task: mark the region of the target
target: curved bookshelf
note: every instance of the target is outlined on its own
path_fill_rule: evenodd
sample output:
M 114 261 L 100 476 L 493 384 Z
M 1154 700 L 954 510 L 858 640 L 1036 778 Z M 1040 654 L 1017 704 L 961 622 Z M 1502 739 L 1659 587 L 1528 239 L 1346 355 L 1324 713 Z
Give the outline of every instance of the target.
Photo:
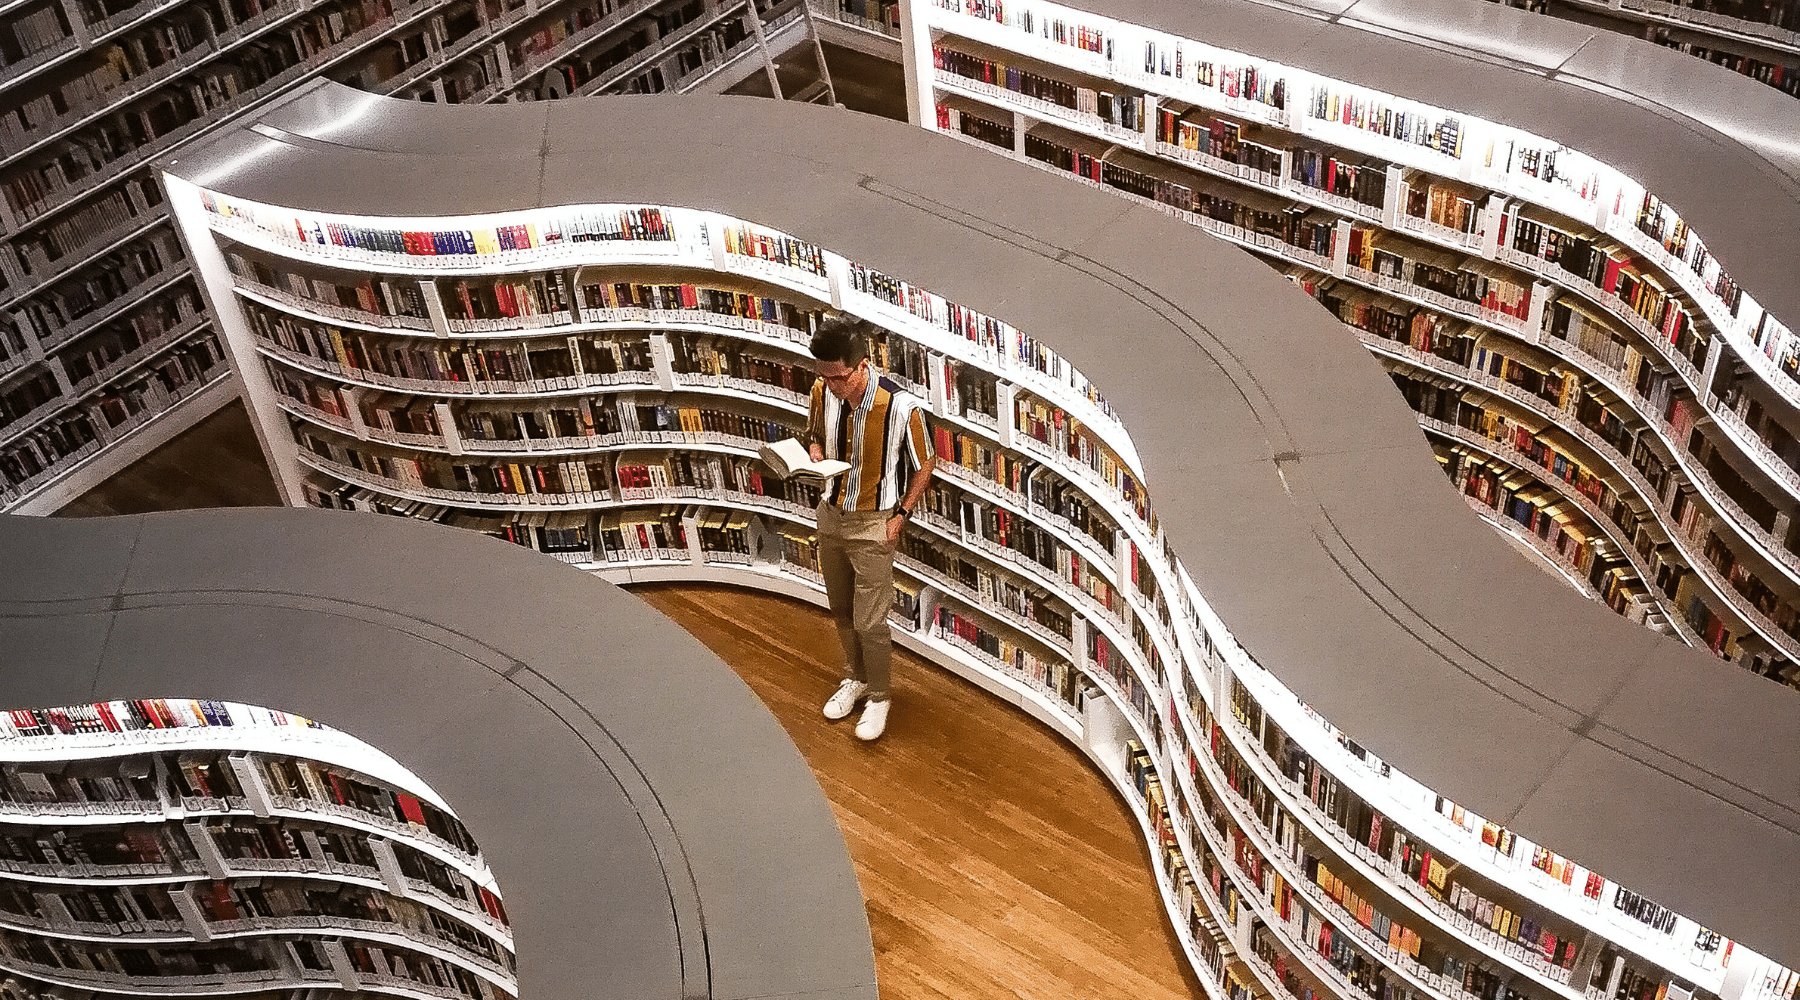
M 820 600 L 818 581 L 807 566 L 808 507 L 788 494 L 773 519 L 756 500 L 695 484 L 635 488 L 616 478 L 569 503 L 552 494 L 512 493 L 499 502 L 417 481 L 366 471 L 291 443 L 298 427 L 330 449 L 362 447 L 355 417 L 322 420 L 276 398 L 280 366 L 306 362 L 262 350 L 230 281 L 229 253 L 246 217 L 268 232 L 318 232 L 323 242 L 271 242 L 262 249 L 305 266 L 315 244 L 481 243 L 531 224 L 541 233 L 570 231 L 569 218 L 656 217 L 678 247 L 710 247 L 680 261 L 691 285 L 749 271 L 777 285 L 797 311 L 852 304 L 870 273 L 908 309 L 864 312 L 884 326 L 890 366 L 918 367 L 939 452 L 948 458 L 897 564 L 896 638 L 1020 705 L 1086 750 L 1134 807 L 1150 843 L 1168 908 L 1198 974 L 1213 998 L 1295 992 L 1290 975 L 1347 998 L 1380 981 L 1411 997 L 1457 1000 L 1497 988 L 1502 969 L 1520 998 L 1583 997 L 1596 974 L 1608 992 L 1629 964 L 1634 983 L 1728 992 L 1694 962 L 1600 920 L 1587 927 L 1564 900 L 1534 898 L 1526 875 L 1502 870 L 1479 886 L 1492 928 L 1484 931 L 1441 909 L 1448 881 L 1406 890 L 1387 855 L 1365 859 L 1295 797 L 1252 762 L 1268 733 L 1241 734 L 1222 722 L 1271 698 L 1294 696 L 1255 665 L 1174 559 L 1163 494 L 1151 505 L 1137 458 L 1108 448 L 1123 429 L 1090 431 L 1072 409 L 1095 405 L 1084 367 L 1043 380 L 1015 376 L 1007 352 L 967 352 L 968 334 L 919 320 L 943 301 L 811 242 L 725 216 L 664 205 L 618 205 L 406 217 L 409 237 L 361 206 L 282 208 L 211 178 L 204 190 L 172 177 L 172 198 L 217 285 L 209 285 L 234 348 L 275 366 L 243 365 L 258 421 L 291 499 L 479 526 L 472 513 L 516 511 L 514 520 L 485 529 L 529 548 L 551 548 L 549 529 L 573 533 L 566 507 L 585 507 L 655 526 L 632 541 L 608 541 L 609 521 L 581 514 L 585 546 L 553 554 L 613 580 L 716 578 Z M 501 277 L 562 265 L 568 253 L 547 239 L 538 258 L 522 250 L 496 253 Z M 1365 794 L 1342 762 L 1305 745 L 1343 800 Z M 1444 832 L 1404 812 L 1406 845 L 1435 850 Z M 377 276 L 406 270 L 413 255 L 359 249 Z M 684 391 L 658 367 L 657 388 L 599 386 L 595 396 Z M 1074 555 L 1099 577 L 1101 591 L 1073 582 Z M 1548 947 L 1557 963 L 1528 957 L 1520 913 L 1529 913 L 1530 948 Z M 597 277 L 640 265 L 620 253 L 617 264 L 583 263 Z M 1172 438 L 1143 409 L 1120 408 L 1150 422 L 1163 457 Z M 331 393 L 352 379 L 314 369 Z M 1372 890 L 1396 919 L 1364 907 Z M 1463 879 L 1453 894 L 1461 906 L 1476 896 Z M 478 275 L 473 263 L 422 264 Z M 182 166 L 184 177 L 207 177 L 206 167 Z M 1233 679 L 1254 672 L 1255 694 Z M 706 447 L 671 442 L 670 455 Z M 755 343 L 725 327 L 708 333 Z M 760 261 L 731 249 L 760 247 Z M 1619 899 L 1617 882 L 1593 876 Z M 341 245 L 324 256 L 341 268 Z M 1196 801 L 1207 820 L 1192 823 Z
M 428 983 L 473 1000 L 516 994 L 511 932 L 488 867 L 439 797 L 392 758 L 352 737 L 284 713 L 217 702 L 155 699 L 4 713 L 0 724 L 0 819 L 5 829 L 0 872 L 0 926 L 13 933 L 0 967 L 40 981 L 116 993 L 238 993 L 284 983 L 299 987 L 299 952 L 331 939 L 406 950 L 441 966 Z M 217 982 L 189 974 L 179 952 L 235 950 L 229 975 Z M 257 967 L 274 976 L 266 983 L 249 974 Z
M 913 7 L 917 89 L 909 91 L 915 117 L 928 120 L 935 104 L 937 130 L 1157 208 L 1272 260 L 1338 312 L 1341 287 L 1394 312 L 1501 334 L 1575 364 L 1578 376 L 1610 389 L 1636 425 L 1660 439 L 1711 522 L 1724 522 L 1718 557 L 1703 536 L 1682 547 L 1682 561 L 1705 586 L 1707 607 L 1684 633 L 1704 632 L 1703 644 L 1760 672 L 1771 657 L 1776 669 L 1800 656 L 1800 642 L 1779 625 L 1800 610 L 1800 558 L 1790 544 L 1791 465 L 1738 429 L 1715 393 L 1735 365 L 1755 376 L 1792 425 L 1797 383 L 1779 371 L 1787 329 L 1741 291 L 1679 215 L 1624 174 L 1555 142 L 1184 37 L 1058 4 L 994 6 L 956 0 Z M 1619 365 L 1594 361 L 1557 325 L 1576 299 L 1593 335 L 1606 334 L 1644 364 L 1654 390 L 1616 384 Z M 1486 301 L 1421 285 L 1428 261 L 1434 282 L 1451 274 L 1488 290 Z M 1640 494 L 1676 537 L 1664 495 Z M 928 38 L 934 62 L 922 63 Z

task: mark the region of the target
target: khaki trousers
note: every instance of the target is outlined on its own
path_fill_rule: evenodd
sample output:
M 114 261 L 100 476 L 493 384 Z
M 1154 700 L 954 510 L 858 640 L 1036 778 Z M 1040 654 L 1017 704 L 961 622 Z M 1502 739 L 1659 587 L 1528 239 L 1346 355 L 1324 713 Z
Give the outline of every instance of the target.
M 819 534 L 819 560 L 830 607 L 845 655 L 845 677 L 867 684 L 867 699 L 873 701 L 887 700 L 890 690 L 891 632 L 886 618 L 893 602 L 893 553 L 886 544 L 886 526 L 892 511 L 844 511 L 829 502 L 820 504 L 816 511 Z

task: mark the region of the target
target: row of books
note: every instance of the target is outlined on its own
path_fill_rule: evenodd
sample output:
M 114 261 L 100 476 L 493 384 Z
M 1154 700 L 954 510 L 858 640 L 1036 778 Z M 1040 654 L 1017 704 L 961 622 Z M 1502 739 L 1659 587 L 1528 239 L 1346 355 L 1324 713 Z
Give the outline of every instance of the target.
M 1450 114 L 1435 118 L 1421 106 L 1408 107 L 1328 81 L 1311 90 L 1307 103 L 1307 113 L 1312 118 L 1338 123 L 1398 141 L 1431 149 L 1459 160 L 1463 154 L 1463 130 L 1461 121 Z
M 813 330 L 822 314 L 818 309 L 802 307 L 781 299 L 739 291 L 707 287 L 691 283 L 665 284 L 584 282 L 582 286 L 583 307 L 590 310 L 641 309 L 665 311 L 688 310 L 750 319 L 804 331 Z
M 918 531 L 906 531 L 901 537 L 897 550 L 899 554 L 935 572 L 947 590 L 994 610 L 1010 612 L 1015 619 L 1036 624 L 1047 632 L 1069 639 L 1072 633 L 1072 616 L 1068 607 L 1033 585 L 1026 585 L 1021 579 L 1010 574 L 997 572 L 985 564 L 948 550 Z
M 1230 163 L 1239 164 L 1273 178 L 1282 176 L 1282 150 L 1243 138 L 1245 125 L 1209 113 L 1201 122 L 1190 119 L 1204 113 L 1198 110 L 1182 113 L 1159 108 L 1157 142 L 1206 154 Z
M 760 230 L 747 224 L 738 223 L 722 226 L 721 236 L 725 253 L 769 262 L 797 269 L 822 279 L 827 273 L 823 252 L 819 247 L 784 234 Z
M 1135 474 L 1099 437 L 1087 430 L 1079 419 L 1044 399 L 1022 392 L 1015 397 L 1015 428 L 1028 439 L 1042 443 L 1052 453 L 1068 458 L 1075 464 L 1089 470 L 1103 482 L 1115 489 L 1121 498 L 1154 533 L 1156 529 L 1156 519 L 1145 487 Z
M 136 308 L 130 313 L 85 334 L 74 344 L 58 352 L 57 361 L 62 365 L 72 387 L 80 391 L 86 383 L 105 378 L 109 370 L 122 361 L 191 326 L 205 311 L 192 286 L 183 283 Z
M 544 316 L 572 322 L 571 296 L 560 274 L 553 273 L 507 280 L 499 279 L 488 282 L 455 281 L 444 297 L 448 319 L 466 321 L 513 319 Z
M 989 627 L 984 618 L 958 611 L 946 605 L 938 605 L 932 624 L 935 634 L 958 645 L 980 652 L 987 663 L 1000 667 L 1012 676 L 1028 682 L 1076 711 L 1080 708 L 1079 672 L 1064 660 L 1046 656 Z
M 1434 224 L 1466 234 L 1475 234 L 1481 219 L 1475 201 L 1466 195 L 1463 189 L 1432 181 L 1408 185 L 1405 211 L 1408 216 L 1424 219 Z
M 20 312 L 26 320 L 26 329 L 36 334 L 40 341 L 52 341 L 65 336 L 69 328 L 154 279 L 163 278 L 183 261 L 183 255 L 172 233 L 158 228 L 144 237 L 134 239 L 107 253 L 97 262 L 105 265 L 52 285 L 22 302 Z
M 1636 228 L 1661 245 L 1666 252 L 1688 265 L 1693 274 L 1700 278 L 1702 286 L 1719 298 L 1734 317 L 1738 314 L 1743 292 L 1681 217 L 1668 205 L 1647 191 L 1634 221 Z
M 669 337 L 672 353 L 672 368 L 676 373 L 711 376 L 717 378 L 753 382 L 778 388 L 797 395 L 805 395 L 815 378 L 809 366 L 793 363 L 790 356 L 777 359 L 764 356 L 740 340 L 724 336 L 676 333 Z M 876 358 L 877 365 L 885 370 L 888 366 Z
M 422 382 L 482 384 L 489 392 L 523 391 L 522 387 L 545 380 L 613 376 L 623 372 L 650 372 L 654 366 L 647 336 L 630 334 L 558 336 L 527 340 L 508 340 L 491 347 L 465 343 L 445 344 L 413 338 L 386 339 L 365 331 L 352 330 L 248 303 L 244 313 L 257 339 L 286 351 L 325 361 L 349 372 Z
M 132 33 L 100 49 L 85 71 L 66 75 L 54 84 L 40 84 L 35 95 L 20 101 L 0 117 L 0 149 L 15 153 L 55 126 L 103 106 L 113 92 L 208 42 L 206 21 L 190 16 L 174 18 Z
M 61 708 L 12 710 L 0 713 L 0 738 L 5 738 L 181 728 L 295 726 L 303 728 L 320 728 L 316 722 L 284 713 L 206 700 L 145 699 L 136 701 L 107 702 Z
M 234 219 L 294 242 L 408 256 L 483 255 L 575 243 L 635 240 L 664 242 L 674 240 L 674 232 L 662 209 L 651 207 L 600 209 L 576 207 L 561 209 L 541 219 L 476 230 L 394 230 L 307 218 L 276 209 L 266 210 L 204 190 L 200 193 L 205 210 L 222 218 Z
M 56 270 L 58 261 L 78 255 L 84 248 L 104 240 L 124 227 L 140 224 L 149 210 L 139 205 L 154 206 L 160 201 L 160 196 L 152 193 L 152 187 L 136 181 L 110 192 L 71 212 L 63 213 L 56 222 L 34 229 L 28 236 L 12 241 L 21 266 L 27 275 L 41 278 Z
M 231 272 L 237 277 L 254 285 L 285 292 L 303 301 L 377 317 L 406 317 L 418 320 L 428 320 L 430 314 L 417 282 L 393 278 L 358 276 L 349 284 L 302 273 L 285 263 L 278 265 L 237 252 L 228 252 L 225 256 Z
M 1523 321 L 1530 315 L 1531 288 L 1516 281 L 1504 269 L 1473 259 L 1458 266 L 1444 266 L 1423 258 L 1424 249 L 1411 247 L 1389 231 L 1360 225 L 1352 225 L 1347 260 L 1351 266 L 1471 304 Z
M 1236 227 L 1248 233 L 1265 234 L 1326 260 L 1336 252 L 1336 215 L 1304 205 L 1291 205 L 1279 212 L 1260 208 L 1223 194 L 1204 191 L 1170 179 L 1103 160 L 1037 136 L 1027 136 L 1024 153 L 1029 157 L 1145 199 Z M 1239 150 L 1255 145 L 1242 143 Z
M 1540 538 L 1579 575 L 1585 577 L 1593 568 L 1597 549 L 1593 541 L 1595 529 L 1571 518 L 1558 497 L 1531 484 L 1523 484 L 1517 489 L 1509 485 L 1515 478 L 1514 470 L 1504 466 L 1494 467 L 1465 455 L 1455 454 L 1446 462 L 1446 471 L 1459 491 L 1519 525 L 1521 529 Z

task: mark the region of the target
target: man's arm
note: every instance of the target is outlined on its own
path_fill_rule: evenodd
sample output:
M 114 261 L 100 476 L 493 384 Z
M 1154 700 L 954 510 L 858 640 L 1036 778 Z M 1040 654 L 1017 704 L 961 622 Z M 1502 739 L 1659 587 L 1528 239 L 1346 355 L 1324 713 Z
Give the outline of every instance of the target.
M 930 440 L 920 411 L 915 409 L 909 417 L 908 433 L 911 440 L 908 445 L 913 449 L 918 466 L 912 475 L 906 492 L 900 501 L 900 507 L 909 513 L 914 511 L 929 487 L 937 458 L 932 450 Z M 889 548 L 895 547 L 906 520 L 903 516 L 896 515 L 888 520 L 887 535 Z
M 810 395 L 808 420 L 805 432 L 804 442 L 807 446 L 810 459 L 815 462 L 822 460 L 825 456 L 822 448 L 823 430 L 823 380 L 815 379 Z

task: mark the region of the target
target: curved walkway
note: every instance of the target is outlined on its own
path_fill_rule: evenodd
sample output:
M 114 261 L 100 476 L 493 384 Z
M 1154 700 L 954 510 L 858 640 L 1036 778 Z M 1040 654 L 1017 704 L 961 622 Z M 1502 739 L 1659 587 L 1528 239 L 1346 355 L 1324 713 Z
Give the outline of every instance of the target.
M 809 1000 L 875 998 L 873 958 L 862 900 L 840 835 L 812 775 L 783 731 L 744 685 L 688 633 L 632 596 L 591 576 L 485 536 L 420 522 L 307 510 L 236 509 L 77 520 L 0 517 L 0 652 L 0 706 L 37 707 L 126 698 L 196 696 L 283 708 L 347 731 L 402 761 L 449 802 L 479 841 L 511 913 L 523 997 L 640 1000 L 738 1000 L 808 994 Z

